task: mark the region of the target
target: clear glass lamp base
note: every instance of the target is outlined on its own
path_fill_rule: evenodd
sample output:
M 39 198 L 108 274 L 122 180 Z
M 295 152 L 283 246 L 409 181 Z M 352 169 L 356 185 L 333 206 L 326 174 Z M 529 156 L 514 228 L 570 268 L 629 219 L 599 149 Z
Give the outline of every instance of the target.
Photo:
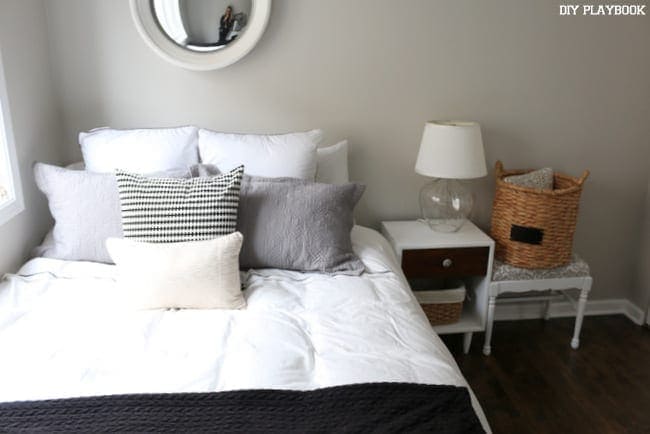
M 422 187 L 419 198 L 420 206 L 422 217 L 425 220 L 432 230 L 439 232 L 455 232 L 459 230 L 468 218 L 471 212 L 474 200 L 471 191 L 460 181 L 453 179 L 436 178 Z

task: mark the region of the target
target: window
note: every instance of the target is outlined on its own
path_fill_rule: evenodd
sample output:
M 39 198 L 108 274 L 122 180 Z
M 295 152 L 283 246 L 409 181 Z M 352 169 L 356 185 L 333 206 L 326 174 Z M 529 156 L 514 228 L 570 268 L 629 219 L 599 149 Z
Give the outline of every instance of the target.
M 18 169 L 13 135 L 9 110 L 9 105 L 1 53 L 0 50 L 0 224 L 4 223 L 18 214 L 24 209 L 23 203 L 22 192 Z

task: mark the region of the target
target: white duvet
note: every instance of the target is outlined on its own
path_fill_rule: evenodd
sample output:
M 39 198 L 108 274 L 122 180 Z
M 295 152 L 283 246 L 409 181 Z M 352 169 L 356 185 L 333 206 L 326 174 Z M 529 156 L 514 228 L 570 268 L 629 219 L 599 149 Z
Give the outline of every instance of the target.
M 406 284 L 395 258 L 386 241 L 375 231 L 357 226 L 352 232 L 355 251 L 368 269 L 362 276 L 334 276 L 273 270 L 252 271 L 243 277 L 248 308 L 240 311 L 222 310 L 175 310 L 131 311 L 123 307 L 115 282 L 116 266 L 38 258 L 26 263 L 16 275 L 8 275 L 0 285 L 0 401 L 10 401 L 128 393 L 189 392 L 261 388 L 304 390 L 360 382 L 406 382 L 468 386 L 453 358 L 430 326 Z M 472 395 L 474 407 L 485 428 L 490 431 L 480 407 Z

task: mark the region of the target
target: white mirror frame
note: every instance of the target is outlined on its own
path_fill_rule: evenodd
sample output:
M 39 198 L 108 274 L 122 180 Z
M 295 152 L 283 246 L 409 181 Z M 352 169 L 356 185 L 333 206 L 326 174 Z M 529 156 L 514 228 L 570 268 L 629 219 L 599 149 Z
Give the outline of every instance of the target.
M 173 42 L 163 31 L 159 26 L 153 11 L 151 0 L 130 0 L 131 11 L 137 30 L 150 48 L 160 56 L 172 64 L 191 70 L 204 71 L 222 68 L 234 63 L 239 60 L 251 51 L 260 39 L 266 28 L 270 14 L 271 6 L 271 0 L 253 0 L 251 13 L 246 29 L 240 37 L 235 41 L 224 48 L 213 52 L 196 52 L 182 47 Z

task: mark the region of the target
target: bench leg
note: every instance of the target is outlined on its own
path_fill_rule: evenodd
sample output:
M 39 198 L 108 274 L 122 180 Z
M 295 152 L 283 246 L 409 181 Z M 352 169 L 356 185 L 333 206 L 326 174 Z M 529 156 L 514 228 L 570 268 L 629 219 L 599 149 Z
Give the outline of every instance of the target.
M 488 306 L 487 319 L 485 335 L 483 350 L 483 355 L 490 355 L 491 351 L 491 340 L 493 328 L 494 316 L 496 300 L 496 296 L 489 296 Z
M 550 318 L 551 304 L 551 300 L 547 300 L 549 301 L 546 301 L 545 308 L 544 318 L 547 322 Z
M 577 314 L 575 323 L 574 334 L 571 343 L 571 347 L 576 350 L 579 346 L 579 339 L 584 316 L 585 310 L 588 294 L 591 288 L 592 280 L 590 276 L 584 280 L 583 287 L 582 287 L 578 304 Z

